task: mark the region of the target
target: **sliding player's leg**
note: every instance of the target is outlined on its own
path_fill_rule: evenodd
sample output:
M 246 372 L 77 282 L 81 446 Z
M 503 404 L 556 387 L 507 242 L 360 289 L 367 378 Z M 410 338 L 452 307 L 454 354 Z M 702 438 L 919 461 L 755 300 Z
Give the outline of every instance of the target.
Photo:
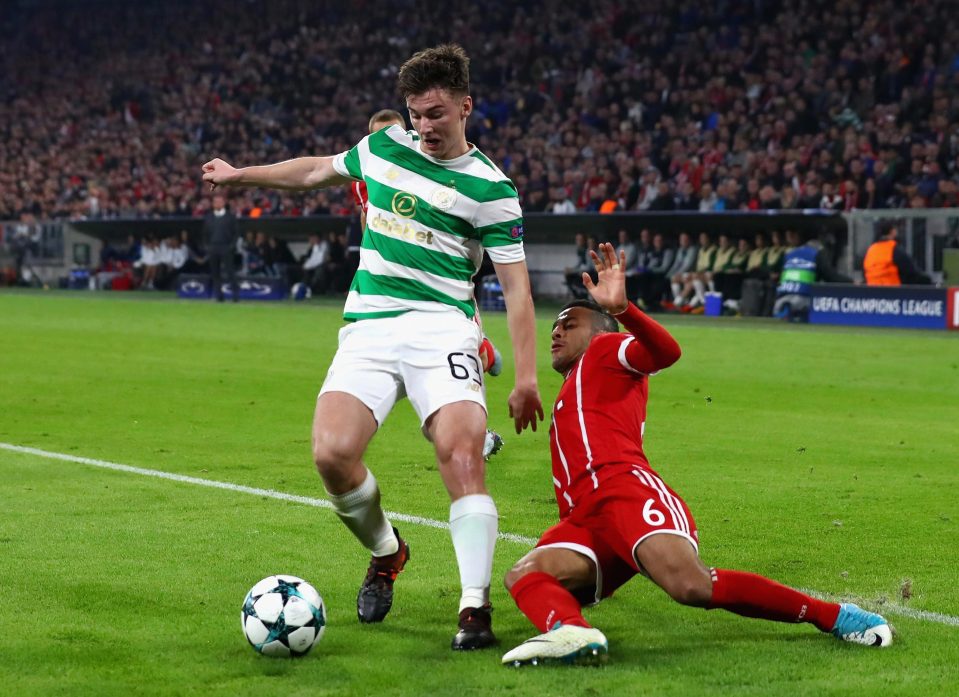
M 505 584 L 521 611 L 542 632 L 504 654 L 502 664 L 510 666 L 536 665 L 552 663 L 573 664 L 593 664 L 605 662 L 609 644 L 601 631 L 591 626 L 582 614 L 581 606 L 594 604 L 631 578 L 635 572 L 619 559 L 610 548 L 594 537 L 590 531 L 576 525 L 567 519 L 550 528 L 540 540 L 537 547 L 517 562 L 506 575 Z
M 649 537 L 638 545 L 636 552 L 637 561 L 653 581 L 675 600 L 683 604 L 711 609 L 723 609 L 745 617 L 792 623 L 808 623 L 843 640 L 875 646 L 889 646 L 892 641 L 891 629 L 883 618 L 850 604 L 844 605 L 823 601 L 759 575 L 746 572 L 706 567 L 699 558 L 695 548 L 688 539 L 677 535 L 662 534 Z

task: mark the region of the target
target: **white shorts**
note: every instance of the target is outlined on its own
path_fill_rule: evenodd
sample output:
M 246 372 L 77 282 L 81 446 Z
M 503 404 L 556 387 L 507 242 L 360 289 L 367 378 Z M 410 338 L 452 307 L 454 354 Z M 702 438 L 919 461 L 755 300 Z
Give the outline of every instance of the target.
M 320 392 L 344 392 L 355 396 L 371 410 L 378 425 L 382 425 L 395 403 L 404 396 L 408 397 L 422 424 L 443 405 L 466 400 L 475 402 L 486 410 L 482 365 L 478 353 L 482 335 L 478 325 L 458 312 L 433 312 L 411 311 L 396 317 L 359 320 L 340 329 L 338 348 Z

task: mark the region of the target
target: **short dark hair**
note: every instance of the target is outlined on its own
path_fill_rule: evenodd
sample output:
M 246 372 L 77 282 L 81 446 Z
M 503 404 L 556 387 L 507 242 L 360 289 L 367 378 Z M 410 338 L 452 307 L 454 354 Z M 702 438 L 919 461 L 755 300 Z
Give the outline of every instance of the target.
M 877 234 L 877 239 L 882 239 L 889 235 L 892 231 L 896 229 L 897 225 L 895 220 L 884 220 L 879 223 Z
M 469 92 L 469 58 L 464 49 L 457 44 L 444 44 L 417 52 L 403 64 L 399 71 L 398 80 L 398 90 L 403 99 L 437 88 L 444 89 L 454 96 L 466 96 Z
M 372 133 L 375 124 L 397 121 L 405 126 L 406 123 L 404 117 L 398 111 L 391 109 L 382 109 L 374 114 L 370 119 L 369 124 L 369 129 Z
M 594 333 L 615 332 L 619 332 L 619 325 L 616 319 L 603 307 L 591 300 L 585 299 L 578 299 L 570 302 L 563 306 L 560 311 L 560 315 L 564 312 L 570 309 L 580 307 L 585 308 L 593 312 L 592 321 Z

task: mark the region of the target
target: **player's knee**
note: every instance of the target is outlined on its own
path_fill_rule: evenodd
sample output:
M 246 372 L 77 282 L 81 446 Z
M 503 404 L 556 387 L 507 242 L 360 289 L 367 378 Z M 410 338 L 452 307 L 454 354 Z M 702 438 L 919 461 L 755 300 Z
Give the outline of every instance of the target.
M 320 432 L 313 438 L 313 460 L 320 474 L 325 477 L 330 474 L 348 469 L 359 457 L 352 439 L 344 435 L 327 432 Z
M 712 594 L 712 585 L 709 578 L 687 577 L 672 582 L 666 589 L 669 595 L 676 601 L 684 605 L 698 607 L 704 607 L 709 604 Z
M 541 555 L 534 552 L 522 558 L 514 564 L 512 568 L 507 572 L 504 578 L 504 584 L 507 590 L 511 590 L 513 586 L 526 576 L 533 573 L 551 573 L 551 569 L 545 564 L 545 560 L 541 558 Z
M 456 441 L 440 443 L 436 443 L 436 455 L 440 467 L 456 480 L 469 481 L 478 478 L 482 481 L 485 471 L 485 464 L 482 456 L 483 438 L 469 438 L 463 437 Z

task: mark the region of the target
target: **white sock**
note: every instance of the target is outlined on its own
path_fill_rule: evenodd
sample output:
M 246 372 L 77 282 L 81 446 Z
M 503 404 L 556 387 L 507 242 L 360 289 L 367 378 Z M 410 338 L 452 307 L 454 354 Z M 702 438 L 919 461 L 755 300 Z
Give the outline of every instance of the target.
M 452 502 L 450 509 L 450 526 L 452 539 L 460 572 L 462 593 L 459 610 L 469 607 L 481 607 L 489 601 L 489 589 L 491 580 L 493 555 L 498 525 L 498 517 L 495 503 L 488 494 L 474 494 L 462 497 Z
M 715 292 L 715 283 L 713 280 L 709 280 L 708 283 L 708 287 L 710 292 Z
M 697 279 L 693 280 L 693 284 L 695 291 L 694 300 L 699 304 L 703 304 L 705 301 L 704 293 L 705 291 L 705 286 L 703 281 Z
M 398 542 L 391 525 L 380 505 L 380 493 L 375 477 L 368 469 L 367 476 L 361 485 L 354 490 L 338 495 L 328 494 L 337 514 L 358 540 L 375 556 L 385 556 L 393 554 L 399 550 Z
M 682 290 L 682 284 L 674 282 L 671 284 L 671 288 L 674 298 L 674 304 L 679 301 Z

